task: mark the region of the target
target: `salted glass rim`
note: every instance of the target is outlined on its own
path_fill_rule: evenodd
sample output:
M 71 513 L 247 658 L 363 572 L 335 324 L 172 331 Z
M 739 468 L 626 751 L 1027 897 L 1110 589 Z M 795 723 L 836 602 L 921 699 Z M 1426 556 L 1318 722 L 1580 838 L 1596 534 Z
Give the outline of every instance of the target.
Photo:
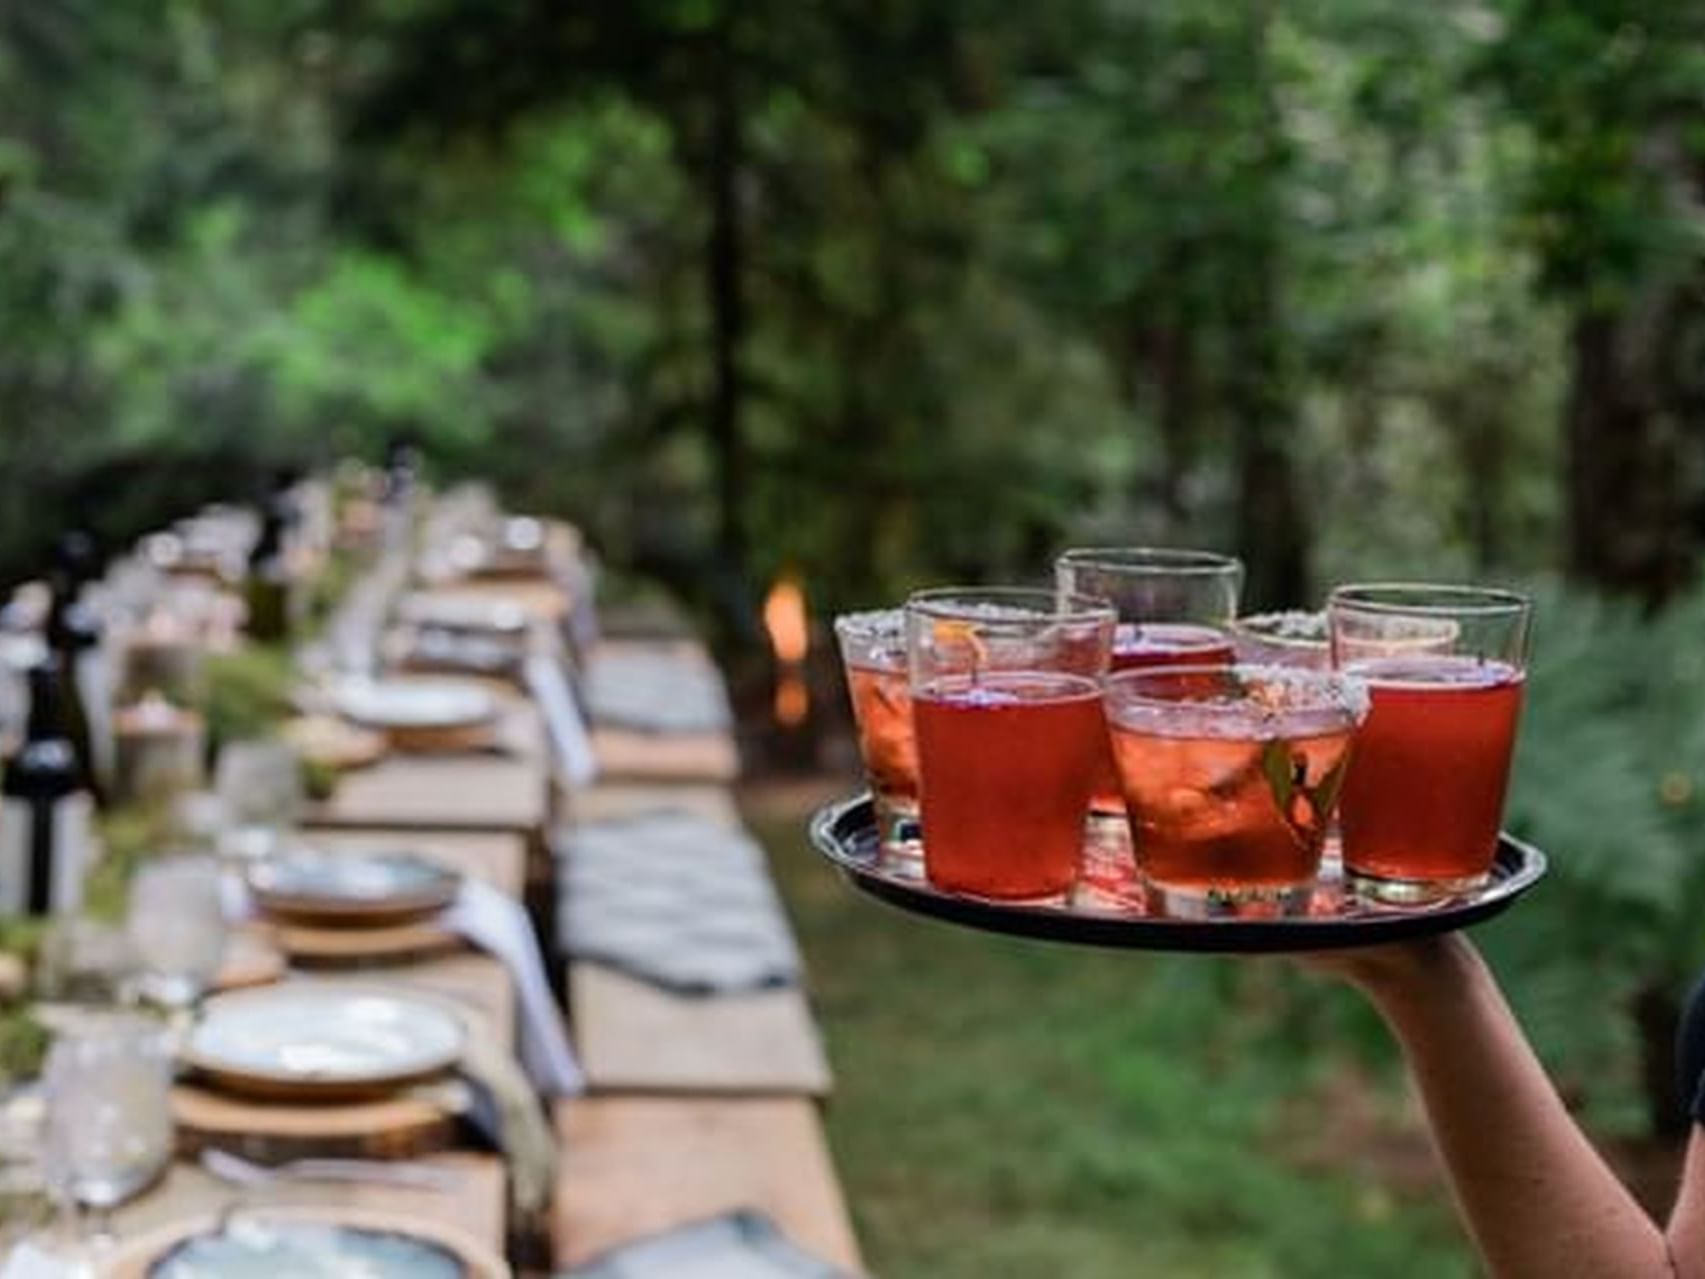
M 950 587 L 923 588 L 910 594 L 905 601 L 904 612 L 938 621 L 959 621 L 990 629 L 1026 629 L 1041 625 L 1117 623 L 1119 613 L 1111 602 L 1100 596 L 1041 587 Z M 983 611 L 991 607 L 998 609 L 1004 606 L 1014 610 L 1011 614 Z
M 1232 571 L 1243 573 L 1244 565 L 1240 557 L 1202 549 L 1146 546 L 1094 546 L 1069 548 L 1059 553 L 1054 562 L 1056 570 L 1065 567 L 1095 568 L 1112 570 L 1143 569 L 1185 576 L 1217 576 Z
M 1330 632 L 1329 619 L 1325 610 L 1272 610 L 1260 613 L 1240 615 L 1231 619 L 1226 628 L 1234 637 L 1243 636 L 1274 647 L 1287 647 L 1325 650 L 1330 647 Z M 1293 616 L 1320 619 L 1321 634 L 1309 636 L 1283 633 L 1264 629 L 1258 624 L 1271 619 L 1279 619 Z
M 833 627 L 837 635 L 852 637 L 883 637 L 892 633 L 903 634 L 905 608 L 901 605 L 882 608 L 857 610 L 837 614 L 833 620 Z
M 1531 612 L 1532 600 L 1530 596 L 1505 588 L 1453 584 L 1395 581 L 1352 583 L 1336 586 L 1329 595 L 1326 608 L 1329 614 L 1336 608 L 1388 616 L 1419 616 L 1442 618 L 1522 616 Z

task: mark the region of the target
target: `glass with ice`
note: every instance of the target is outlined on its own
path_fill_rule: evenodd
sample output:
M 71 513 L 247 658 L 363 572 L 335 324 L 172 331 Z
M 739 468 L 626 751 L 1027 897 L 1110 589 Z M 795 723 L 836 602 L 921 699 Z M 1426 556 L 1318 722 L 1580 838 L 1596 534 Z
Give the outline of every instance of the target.
M 1106 684 L 1107 716 L 1115 761 L 1130 818 L 1137 863 L 1149 910 L 1192 917 L 1222 914 L 1280 914 L 1306 911 L 1319 868 L 1325 836 L 1346 773 L 1353 738 L 1368 706 L 1361 684 L 1344 676 L 1298 668 L 1220 665 L 1135 670 L 1113 674 Z

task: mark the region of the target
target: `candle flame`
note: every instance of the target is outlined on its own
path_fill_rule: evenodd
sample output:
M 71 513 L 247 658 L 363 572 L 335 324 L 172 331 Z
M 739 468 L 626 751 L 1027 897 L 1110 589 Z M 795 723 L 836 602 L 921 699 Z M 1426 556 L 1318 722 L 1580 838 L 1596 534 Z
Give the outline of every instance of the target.
M 795 727 L 803 723 L 809 713 L 809 692 L 801 668 L 809 649 L 809 625 L 805 594 L 799 580 L 790 574 L 783 574 L 771 585 L 762 609 L 763 623 L 779 668 L 774 701 L 774 715 L 777 723 L 785 727 Z

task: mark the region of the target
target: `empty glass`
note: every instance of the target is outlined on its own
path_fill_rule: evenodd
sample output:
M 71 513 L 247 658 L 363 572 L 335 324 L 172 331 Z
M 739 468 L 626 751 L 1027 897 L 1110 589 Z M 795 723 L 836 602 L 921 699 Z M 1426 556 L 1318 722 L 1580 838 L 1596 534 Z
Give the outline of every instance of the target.
M 282 845 L 285 834 L 299 818 L 304 799 L 300 763 L 295 753 L 285 742 L 253 740 L 229 743 L 220 751 L 215 771 L 215 789 L 222 807 L 224 826 L 220 840 L 221 854 L 250 861 L 272 855 Z
M 139 968 L 138 989 L 150 1000 L 176 1011 L 193 1005 L 215 980 L 223 959 L 227 936 L 221 889 L 221 867 L 215 857 L 187 854 L 166 856 L 148 862 L 139 869 L 131 885 L 128 927 Z
M 160 1028 L 145 1018 L 124 1014 L 105 1014 L 81 1020 L 58 1036 L 49 1053 L 43 1073 L 48 1115 L 42 1139 L 43 1176 L 69 1217 L 81 1206 L 94 1210 L 96 1240 L 111 1237 L 107 1224 L 110 1210 L 148 1186 L 164 1168 L 173 1153 L 173 1132 L 170 1107 L 171 1061 Z

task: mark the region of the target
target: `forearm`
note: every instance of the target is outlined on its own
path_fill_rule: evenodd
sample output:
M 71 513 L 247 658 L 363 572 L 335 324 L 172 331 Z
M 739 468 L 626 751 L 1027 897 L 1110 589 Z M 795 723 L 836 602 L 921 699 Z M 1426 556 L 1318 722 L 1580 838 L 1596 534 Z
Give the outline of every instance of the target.
M 1607 1279 L 1670 1275 L 1672 1271 L 1663 1234 L 1626 1191 L 1565 1110 L 1486 967 L 1467 941 L 1453 937 L 1394 949 L 1388 959 L 1354 975 L 1394 1031 L 1406 1055 L 1461 1210 L 1492 1274 L 1501 1279 L 1551 1279 L 1576 1275 Z

